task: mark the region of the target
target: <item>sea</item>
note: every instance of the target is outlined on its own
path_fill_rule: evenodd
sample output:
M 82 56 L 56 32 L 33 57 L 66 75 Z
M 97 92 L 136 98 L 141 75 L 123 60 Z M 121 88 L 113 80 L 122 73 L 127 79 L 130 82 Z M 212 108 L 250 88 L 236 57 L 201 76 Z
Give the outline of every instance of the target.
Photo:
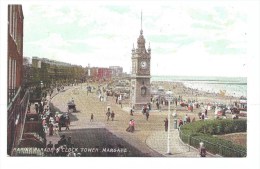
M 205 76 L 152 76 L 151 81 L 160 81 L 177 82 L 181 82 L 187 87 L 204 91 L 212 93 L 216 93 L 225 92 L 225 95 L 230 96 L 239 97 L 244 96 L 242 97 L 247 97 L 247 77 L 219 77 L 209 76 L 211 77 Z

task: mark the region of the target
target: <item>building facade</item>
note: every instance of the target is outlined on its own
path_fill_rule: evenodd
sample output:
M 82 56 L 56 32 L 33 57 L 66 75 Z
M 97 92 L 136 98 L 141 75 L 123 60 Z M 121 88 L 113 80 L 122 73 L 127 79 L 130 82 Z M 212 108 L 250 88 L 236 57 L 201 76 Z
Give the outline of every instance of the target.
M 109 69 L 111 69 L 111 76 L 114 77 L 121 77 L 123 74 L 123 67 L 117 66 L 109 66 Z
M 8 35 L 7 68 L 8 68 L 7 75 L 7 103 L 8 101 L 7 111 L 8 115 L 7 120 L 7 153 L 11 156 L 13 148 L 17 146 L 22 138 L 23 131 L 25 122 L 25 118 L 27 110 L 27 107 L 29 99 L 29 93 L 24 90 L 23 83 L 23 23 L 24 19 L 22 7 L 21 5 L 8 5 Z
M 144 39 L 142 27 L 141 26 L 140 34 L 137 40 L 137 48 L 135 49 L 133 45 L 132 54 L 132 64 L 131 85 L 131 91 L 130 96 L 131 102 L 131 106 L 135 108 L 136 109 L 142 109 L 142 107 L 148 103 L 150 103 L 150 97 L 151 86 L 150 81 L 151 77 L 150 74 L 150 70 L 151 66 L 150 65 L 151 57 L 151 53 L 150 44 L 149 46 L 147 50 L 146 51 L 145 43 L 145 39 Z M 142 16 L 141 18 L 141 24 L 142 22 Z
M 97 76 L 98 80 L 102 80 L 106 81 L 111 79 L 112 75 L 112 70 L 108 68 L 99 68 L 97 69 L 98 73 L 97 71 Z
M 82 66 L 74 65 L 67 63 L 49 59 L 36 57 L 32 57 L 32 71 L 33 69 L 32 76 L 32 85 L 38 84 L 39 85 L 42 81 L 45 87 L 50 85 L 72 83 L 77 82 L 81 82 L 84 77 L 85 79 L 85 71 L 83 67 Z
M 107 81 L 111 80 L 115 75 L 116 77 L 116 73 L 119 77 L 119 74 L 121 77 L 123 73 L 121 73 L 123 69 L 123 67 L 121 71 L 121 67 L 117 66 L 113 66 L 111 69 L 111 67 L 107 68 L 101 67 L 88 67 L 86 68 L 86 72 L 87 76 L 85 77 L 89 80 L 98 81 Z
M 8 70 L 8 74 L 7 78 L 8 84 L 7 83 L 8 89 L 8 103 L 12 102 L 11 101 L 17 93 L 22 84 L 22 80 L 23 74 L 22 75 L 23 65 L 23 22 L 24 18 L 23 14 L 22 7 L 21 5 L 8 5 L 8 62 L 7 66 Z

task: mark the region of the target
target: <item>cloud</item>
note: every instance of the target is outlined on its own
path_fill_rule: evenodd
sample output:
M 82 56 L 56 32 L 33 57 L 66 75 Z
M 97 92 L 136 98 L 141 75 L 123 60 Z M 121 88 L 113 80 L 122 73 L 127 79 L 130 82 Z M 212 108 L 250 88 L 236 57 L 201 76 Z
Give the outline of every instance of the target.
M 219 55 L 227 54 L 225 55 L 234 54 L 246 54 L 246 52 L 245 48 L 236 48 L 235 44 L 228 40 L 224 39 L 217 39 L 219 40 L 211 41 L 206 41 L 204 44 L 208 52 L 212 54 L 221 54 Z M 233 47 L 232 45 L 233 43 Z
M 68 58 L 73 58 L 72 62 L 79 64 L 87 65 L 87 64 L 103 66 L 116 65 L 123 65 L 125 70 L 130 71 L 131 59 L 131 50 L 134 42 L 135 47 L 141 26 L 141 22 L 140 18 L 141 10 L 143 11 L 143 26 L 144 36 L 146 40 L 146 46 L 151 42 L 153 68 L 153 72 L 157 72 L 163 67 L 165 60 L 179 61 L 177 67 L 184 67 L 188 64 L 182 61 L 183 59 L 198 62 L 195 58 L 199 55 L 209 59 L 221 57 L 222 54 L 228 57 L 236 56 L 238 61 L 247 52 L 245 45 L 247 42 L 247 17 L 241 8 L 221 4 L 215 5 L 195 5 L 187 3 L 172 3 L 167 1 L 166 3 L 158 3 L 152 2 L 148 5 L 144 3 L 127 4 L 123 3 L 94 3 L 66 5 L 28 5 L 24 8 L 25 22 L 24 51 L 26 56 L 33 56 L 57 58 L 70 61 Z M 175 68 L 169 66 L 169 72 Z M 189 73 L 189 71 L 185 70 L 183 72 Z M 205 74 L 202 70 L 201 74 Z

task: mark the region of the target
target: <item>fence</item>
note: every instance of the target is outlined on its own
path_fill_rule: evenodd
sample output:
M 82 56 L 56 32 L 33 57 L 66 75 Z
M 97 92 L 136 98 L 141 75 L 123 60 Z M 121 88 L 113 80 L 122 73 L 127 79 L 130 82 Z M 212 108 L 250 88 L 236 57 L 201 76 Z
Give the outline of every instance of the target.
M 25 94 L 21 91 L 21 87 L 13 98 L 11 103 L 8 106 L 8 124 L 7 128 L 8 132 L 8 137 L 7 142 L 8 140 L 7 150 L 9 155 L 11 155 L 12 149 L 18 145 L 19 141 L 22 137 L 25 121 L 27 110 L 28 107 L 27 107 L 29 100 L 29 92 L 27 91 L 26 90 Z
M 190 135 L 189 135 L 182 133 L 181 128 L 180 128 L 179 132 L 179 136 L 180 138 L 183 142 L 188 144 L 193 147 L 198 148 L 199 148 L 199 143 L 202 142 L 203 142 L 208 152 L 212 153 L 213 154 L 217 154 L 224 157 L 246 157 L 247 153 L 248 152 L 242 151 L 235 149 L 219 144 L 214 144 L 206 140 L 201 139 L 193 137 Z

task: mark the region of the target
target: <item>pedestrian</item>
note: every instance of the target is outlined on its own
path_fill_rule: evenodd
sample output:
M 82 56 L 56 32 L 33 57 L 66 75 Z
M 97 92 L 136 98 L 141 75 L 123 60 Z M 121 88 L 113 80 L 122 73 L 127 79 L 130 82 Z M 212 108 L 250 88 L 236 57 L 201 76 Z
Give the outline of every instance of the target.
M 159 109 L 159 101 L 157 100 L 156 104 L 158 111 Z
M 179 119 L 179 128 L 180 128 L 182 124 L 183 126 L 183 122 L 182 119 Z
M 205 113 L 204 113 L 207 118 L 207 109 L 205 109 Z
M 125 130 L 128 132 L 134 132 L 134 126 L 135 124 L 133 119 L 132 118 L 129 122 L 129 125 L 127 129 Z
M 130 110 L 130 115 L 133 116 L 133 109 Z
M 109 119 L 111 114 L 110 111 L 107 111 L 106 115 L 107 117 L 107 122 Z
M 143 116 L 146 112 L 146 107 L 144 106 L 142 106 L 142 110 Z
M 48 127 L 46 122 L 44 126 L 43 127 L 43 128 L 46 134 L 48 133 Z
M 201 116 L 201 119 L 204 120 L 205 118 L 205 113 L 203 112 Z
M 112 111 L 111 116 L 112 121 L 114 121 L 115 114 L 114 111 Z
M 58 135 L 59 127 L 58 128 L 59 124 L 58 126 L 59 123 L 55 123 L 54 126 L 54 134 L 57 135 Z
M 167 133 L 168 129 L 168 119 L 167 117 L 164 121 L 165 130 Z
M 42 113 L 43 111 L 43 106 L 40 101 L 39 106 L 39 113 Z
M 70 118 L 68 113 L 66 113 L 65 117 L 68 121 L 68 122 L 70 126 Z
M 148 110 L 151 110 L 151 104 L 149 103 L 146 105 L 148 106 Z
M 191 120 L 189 116 L 187 116 L 186 121 L 186 123 L 190 123 L 191 121 Z
M 49 136 L 52 136 L 53 134 L 53 124 L 51 122 L 49 125 Z
M 35 103 L 35 108 L 37 115 L 39 112 L 39 110 L 38 103 Z
M 188 123 L 187 122 L 188 115 L 186 114 L 183 119 L 184 124 Z
M 56 114 L 55 117 L 55 122 L 58 123 L 59 123 L 60 119 L 58 114 Z
M 68 116 L 66 116 L 65 119 L 65 123 L 66 129 L 64 130 L 70 130 L 69 127 L 70 124 Z
M 132 119 L 130 122 L 130 132 L 132 132 L 132 134 L 135 130 L 135 121 Z
M 61 130 L 62 124 L 61 119 L 58 124 L 59 130 L 57 131 L 61 132 Z
M 200 157 L 206 157 L 206 149 L 203 142 L 200 142 L 199 153 Z
M 128 127 L 126 129 L 127 132 L 131 132 L 132 119 L 131 119 L 128 124 Z
M 92 112 L 91 115 L 90 121 L 92 122 L 94 118 L 94 116 Z
M 42 121 L 42 126 L 45 126 L 46 122 L 46 118 L 44 117 Z
M 149 115 L 149 111 L 147 109 L 146 114 L 146 119 L 148 122 Z

